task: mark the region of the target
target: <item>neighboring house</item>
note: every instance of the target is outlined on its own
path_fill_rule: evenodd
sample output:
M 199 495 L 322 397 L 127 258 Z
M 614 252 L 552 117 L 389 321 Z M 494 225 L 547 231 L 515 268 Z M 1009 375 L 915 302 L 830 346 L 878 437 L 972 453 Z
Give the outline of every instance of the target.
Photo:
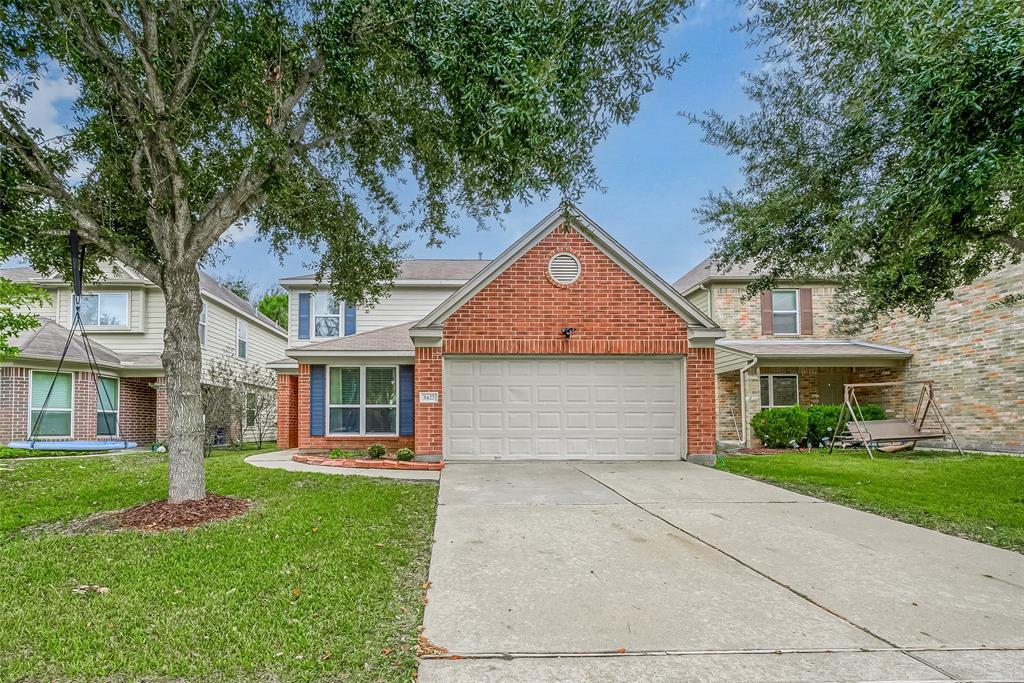
M 69 439 L 119 438 L 145 444 L 166 437 L 168 414 L 161 359 L 166 308 L 159 288 L 129 268 L 116 264 L 103 267 L 104 275 L 98 282 L 85 284 L 80 310 L 100 373 L 100 392 L 95 385 L 80 335 L 74 337 L 35 436 L 54 440 Z M 33 283 L 48 292 L 51 302 L 29 310 L 40 317 L 40 326 L 17 336 L 12 342 L 20 351 L 14 359 L 0 364 L 0 442 L 26 439 L 41 409 L 67 338 L 72 317 L 74 295 L 69 283 L 26 268 L 3 268 L 0 276 L 14 281 Z M 203 305 L 199 327 L 204 371 L 220 358 L 263 366 L 282 354 L 287 345 L 287 333 L 245 301 L 201 271 L 200 282 Z
M 836 315 L 830 307 L 837 287 L 834 282 L 780 282 L 774 290 L 747 299 L 745 289 L 756 277 L 748 265 L 721 272 L 708 258 L 674 283 L 681 293 L 727 332 L 718 343 L 715 360 L 718 433 L 720 440 L 753 444 L 749 418 L 764 407 L 842 403 L 845 383 L 934 379 L 937 399 L 955 437 L 967 448 L 1015 451 L 1021 450 L 1024 419 L 1024 392 L 1019 381 L 1024 370 L 1024 306 L 992 310 L 988 306 L 1021 284 L 1022 266 L 1013 266 L 958 291 L 955 300 L 938 303 L 930 322 L 902 315 L 882 323 L 879 328 L 854 338 L 838 337 L 831 332 Z M 877 402 L 893 414 L 913 414 L 917 393 L 896 388 L 865 391 L 860 399 Z
M 412 447 L 419 456 L 440 456 L 452 460 L 597 458 L 710 459 L 715 451 L 714 394 L 714 341 L 723 334 L 705 315 L 582 214 L 568 221 L 556 210 L 493 261 L 405 260 L 390 295 L 368 310 L 357 310 L 334 301 L 312 275 L 280 280 L 290 297 L 288 357 L 272 364 L 278 371 L 278 443 L 304 449 L 360 448 L 377 441 L 391 448 Z

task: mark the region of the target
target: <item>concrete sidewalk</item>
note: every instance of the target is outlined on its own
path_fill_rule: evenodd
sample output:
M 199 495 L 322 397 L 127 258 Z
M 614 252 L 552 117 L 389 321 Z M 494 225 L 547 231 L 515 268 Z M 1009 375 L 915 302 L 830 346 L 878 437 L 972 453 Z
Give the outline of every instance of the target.
M 442 477 L 424 635 L 429 641 L 465 659 L 425 659 L 420 666 L 421 681 L 819 680 L 1024 680 L 1024 556 L 834 505 L 733 475 L 685 463 L 535 463 L 449 464 Z

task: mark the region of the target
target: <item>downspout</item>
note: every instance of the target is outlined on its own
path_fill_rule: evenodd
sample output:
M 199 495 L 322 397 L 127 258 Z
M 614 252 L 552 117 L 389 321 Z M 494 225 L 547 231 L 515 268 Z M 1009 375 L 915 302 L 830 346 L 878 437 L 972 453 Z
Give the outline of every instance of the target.
M 748 422 L 746 412 L 746 402 L 745 398 L 746 384 L 745 379 L 747 371 L 757 365 L 758 359 L 756 355 L 753 355 L 749 363 L 740 370 L 740 390 L 741 412 L 741 440 L 746 448 L 748 442 L 747 438 Z

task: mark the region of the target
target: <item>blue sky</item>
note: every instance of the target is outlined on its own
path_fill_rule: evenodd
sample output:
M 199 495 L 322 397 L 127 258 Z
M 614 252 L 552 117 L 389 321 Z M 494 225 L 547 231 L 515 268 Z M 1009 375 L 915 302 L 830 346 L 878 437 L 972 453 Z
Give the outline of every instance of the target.
M 707 236 L 693 214 L 707 192 L 741 184 L 737 160 L 702 142 L 700 130 L 677 115 L 681 111 L 700 113 L 713 108 L 730 117 L 748 111 L 751 105 L 742 92 L 742 72 L 757 70 L 756 53 L 745 46 L 747 34 L 729 30 L 741 19 L 744 8 L 731 0 L 698 0 L 683 22 L 673 27 L 664 39 L 667 54 L 689 53 L 671 81 L 660 81 L 642 101 L 639 113 L 630 125 L 617 127 L 595 151 L 596 165 L 606 190 L 589 192 L 579 206 L 642 260 L 671 282 L 708 255 Z M 555 207 L 557 198 L 517 207 L 504 219 L 504 226 L 480 232 L 467 221 L 459 235 L 438 248 L 427 248 L 423 241 L 413 241 L 407 255 L 420 258 L 476 258 L 481 251 L 486 259 L 493 257 Z M 233 245 L 224 249 L 224 260 L 210 269 L 215 275 L 244 275 L 261 291 L 274 285 L 279 277 L 305 272 L 314 258 L 310 252 L 295 252 L 280 263 L 263 244 L 244 231 L 237 232 Z M 65 120 L 74 89 L 55 78 L 45 83 L 29 110 L 29 119 L 44 129 L 53 129 Z

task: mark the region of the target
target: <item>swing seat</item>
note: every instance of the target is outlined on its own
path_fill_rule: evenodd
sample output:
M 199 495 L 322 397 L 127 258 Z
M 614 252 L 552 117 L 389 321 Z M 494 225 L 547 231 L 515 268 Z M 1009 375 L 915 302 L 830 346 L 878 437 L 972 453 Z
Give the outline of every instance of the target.
M 137 443 L 123 440 L 111 441 L 87 441 L 83 440 L 73 441 L 46 441 L 33 440 L 29 441 L 13 441 L 8 443 L 8 447 L 27 450 L 56 451 L 98 451 L 131 449 L 137 447 Z
M 885 420 L 850 421 L 847 426 L 850 438 L 856 442 L 862 442 L 872 441 L 880 443 L 902 441 L 913 441 L 929 439 L 940 439 L 946 436 L 945 432 L 939 431 L 926 431 L 919 428 L 914 424 L 906 420 L 900 419 L 889 419 Z

